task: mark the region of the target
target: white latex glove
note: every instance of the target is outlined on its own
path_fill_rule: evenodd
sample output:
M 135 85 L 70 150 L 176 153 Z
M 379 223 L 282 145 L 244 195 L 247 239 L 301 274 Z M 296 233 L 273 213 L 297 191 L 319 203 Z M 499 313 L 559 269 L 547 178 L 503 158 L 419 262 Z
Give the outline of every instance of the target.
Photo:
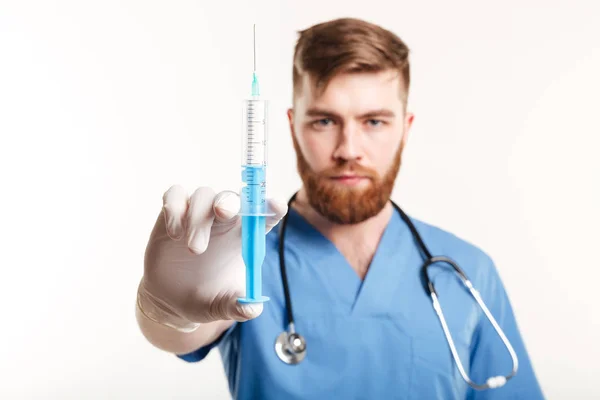
M 163 195 L 163 208 L 157 220 L 148 243 L 145 255 L 144 274 L 138 289 L 138 305 L 143 314 L 151 320 L 184 332 L 194 331 L 200 324 L 220 320 L 246 321 L 262 314 L 262 304 L 239 304 L 236 299 L 245 295 L 245 268 L 241 251 L 241 217 L 237 214 L 240 207 L 239 196 L 234 192 L 227 191 L 216 194 L 211 188 L 203 187 L 196 190 L 190 198 L 181 186 L 175 185 Z M 275 226 L 287 212 L 287 204 L 269 200 L 269 207 L 276 214 L 266 219 L 267 233 Z

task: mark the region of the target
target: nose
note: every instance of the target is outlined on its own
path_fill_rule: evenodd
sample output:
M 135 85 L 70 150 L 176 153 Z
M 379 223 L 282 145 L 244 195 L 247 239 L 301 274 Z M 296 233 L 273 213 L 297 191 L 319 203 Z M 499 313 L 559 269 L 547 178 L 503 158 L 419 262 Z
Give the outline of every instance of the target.
M 333 154 L 333 158 L 337 161 L 360 161 L 362 157 L 360 142 L 360 132 L 354 124 L 350 123 L 344 126 L 340 131 L 338 140 L 338 144 L 334 153 Z

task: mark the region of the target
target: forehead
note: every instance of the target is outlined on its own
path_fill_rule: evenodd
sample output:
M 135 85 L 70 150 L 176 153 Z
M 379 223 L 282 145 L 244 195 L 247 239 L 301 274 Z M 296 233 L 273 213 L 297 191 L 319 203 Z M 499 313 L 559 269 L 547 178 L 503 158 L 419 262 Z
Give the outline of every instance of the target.
M 349 113 L 358 112 L 363 112 L 376 109 L 387 108 L 396 110 L 403 107 L 402 94 L 404 90 L 401 75 L 397 71 L 388 70 L 377 72 L 365 72 L 343 73 L 334 76 L 328 83 L 324 90 L 319 91 L 316 87 L 314 78 L 306 74 L 302 78 L 301 90 L 296 99 L 296 110 L 301 113 L 311 107 L 333 109 L 339 112 Z

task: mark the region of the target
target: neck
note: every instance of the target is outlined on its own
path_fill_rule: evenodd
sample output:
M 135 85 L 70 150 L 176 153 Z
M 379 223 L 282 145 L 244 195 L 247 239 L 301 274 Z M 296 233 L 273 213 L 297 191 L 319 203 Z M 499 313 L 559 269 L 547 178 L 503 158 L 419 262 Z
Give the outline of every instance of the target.
M 364 279 L 384 231 L 393 213 L 393 207 L 389 201 L 380 212 L 374 216 L 362 222 L 355 224 L 339 224 L 330 221 L 317 212 L 310 204 L 304 188 L 301 188 L 292 207 L 312 225 L 324 236 L 331 241 L 342 254 L 357 273 L 361 279 Z

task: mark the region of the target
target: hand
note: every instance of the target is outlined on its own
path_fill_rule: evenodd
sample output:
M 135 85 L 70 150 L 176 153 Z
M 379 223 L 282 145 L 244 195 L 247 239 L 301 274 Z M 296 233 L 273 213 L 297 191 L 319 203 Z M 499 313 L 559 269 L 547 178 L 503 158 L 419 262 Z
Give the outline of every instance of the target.
M 241 251 L 241 217 L 237 214 L 240 207 L 239 197 L 236 193 L 227 191 L 216 194 L 211 188 L 203 187 L 196 190 L 190 198 L 182 187 L 177 185 L 170 188 L 163 196 L 163 208 L 152 231 L 145 254 L 144 274 L 138 289 L 138 305 L 143 314 L 150 319 L 184 332 L 193 331 L 199 324 L 220 320 L 246 321 L 262 314 L 262 304 L 239 304 L 236 298 L 245 296 L 245 268 Z M 287 212 L 287 204 L 269 200 L 269 207 L 276 214 L 266 219 L 266 232 L 270 231 Z

